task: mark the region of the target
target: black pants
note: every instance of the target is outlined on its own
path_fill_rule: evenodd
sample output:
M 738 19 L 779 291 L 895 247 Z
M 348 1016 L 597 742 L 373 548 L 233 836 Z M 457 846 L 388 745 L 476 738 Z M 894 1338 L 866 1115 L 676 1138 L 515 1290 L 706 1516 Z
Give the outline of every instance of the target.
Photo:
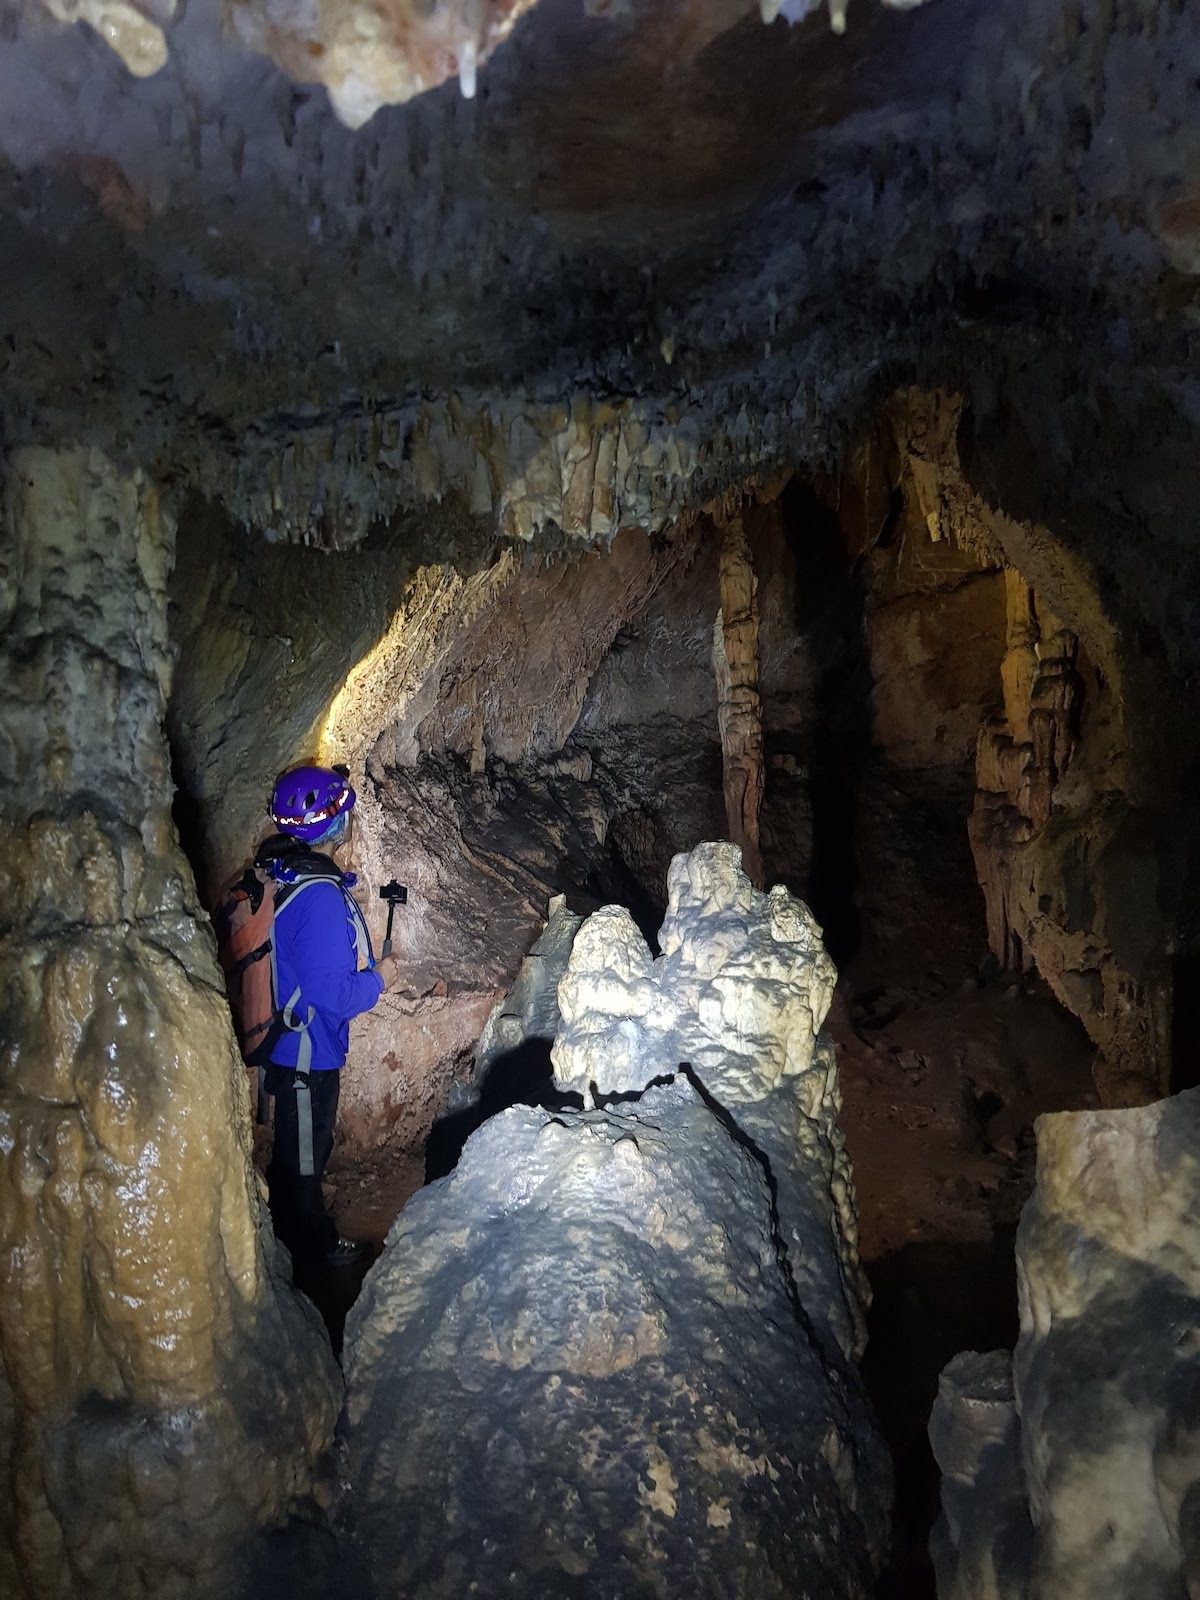
M 332 1150 L 340 1086 L 339 1070 L 312 1071 L 307 1075 L 311 1108 L 311 1173 L 303 1173 L 307 1127 L 297 1092 L 298 1075 L 294 1070 L 272 1064 L 267 1068 L 266 1087 L 275 1104 L 272 1158 L 267 1170 L 270 1208 L 276 1234 L 297 1257 L 319 1257 L 337 1245 L 337 1227 L 325 1208 L 320 1180 Z

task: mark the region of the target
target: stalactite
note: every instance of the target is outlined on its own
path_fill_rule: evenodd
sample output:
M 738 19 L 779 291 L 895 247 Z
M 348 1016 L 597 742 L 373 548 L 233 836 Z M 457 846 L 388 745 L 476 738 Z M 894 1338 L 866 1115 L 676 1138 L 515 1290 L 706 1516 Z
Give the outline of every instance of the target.
M 720 606 L 714 627 L 713 662 L 717 688 L 718 720 L 722 750 L 724 792 L 730 839 L 741 847 L 744 870 L 756 887 L 764 887 L 764 872 L 760 846 L 760 824 L 764 765 L 759 670 L 757 579 L 741 516 L 736 514 L 725 527 L 720 563 Z

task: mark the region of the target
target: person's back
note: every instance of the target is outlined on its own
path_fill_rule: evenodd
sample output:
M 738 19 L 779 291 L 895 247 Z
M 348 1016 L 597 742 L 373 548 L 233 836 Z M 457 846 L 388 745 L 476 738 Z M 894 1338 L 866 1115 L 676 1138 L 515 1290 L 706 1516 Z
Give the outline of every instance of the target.
M 296 1255 L 331 1263 L 352 1258 L 359 1247 L 340 1240 L 322 1199 L 321 1178 L 332 1149 L 342 1067 L 347 1057 L 350 1019 L 374 1006 L 385 986 L 376 964 L 365 922 L 349 891 L 355 879 L 316 846 L 345 850 L 349 841 L 349 819 L 356 798 L 343 770 L 306 766 L 290 770 L 276 784 L 271 813 L 280 832 L 259 847 L 254 861 L 277 885 L 273 948 L 275 992 L 283 1025 L 271 1050 L 265 1085 L 275 1101 L 274 1138 L 267 1178 L 276 1233 Z
M 345 1063 L 349 1040 L 349 1020 L 375 1005 L 382 987 L 368 943 L 363 951 L 365 927 L 349 892 L 354 875 L 344 874 L 331 858 L 279 834 L 261 846 L 254 861 L 279 883 L 275 928 L 275 956 L 279 1003 L 284 1004 L 295 994 L 315 1013 L 307 1028 L 310 1047 L 308 1065 L 314 1071 L 339 1070 Z M 295 1069 L 304 1048 L 301 1033 L 289 1029 L 272 1052 L 273 1062 Z

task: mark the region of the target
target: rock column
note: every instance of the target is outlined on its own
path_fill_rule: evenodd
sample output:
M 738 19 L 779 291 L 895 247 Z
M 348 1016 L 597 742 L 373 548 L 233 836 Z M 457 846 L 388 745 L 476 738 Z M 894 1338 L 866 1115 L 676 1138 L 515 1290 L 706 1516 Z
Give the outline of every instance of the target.
M 1200 1440 L 1196 1425 L 1200 1372 L 1200 1169 L 1200 1089 L 1138 1109 L 1047 1115 L 1037 1121 L 1037 1188 L 1023 1212 L 1015 1248 L 1021 1331 L 1011 1363 L 1007 1352 L 958 1355 L 944 1371 L 930 1426 L 930 1439 L 943 1474 L 943 1518 L 933 1538 L 940 1600 L 1168 1600 L 1200 1592 Z
M 22 1597 L 222 1595 L 241 1533 L 281 1513 L 330 1437 L 340 1386 L 322 1330 L 279 1278 L 251 1164 L 248 1101 L 207 926 L 171 824 L 172 782 L 162 726 L 170 678 L 166 588 L 174 531 L 150 484 L 90 448 L 20 450 L 7 464 L 0 556 L 0 1037 L 0 1593 Z
M 752 556 L 740 515 L 735 515 L 726 527 L 720 561 L 720 605 L 714 629 L 713 661 L 718 703 L 718 722 L 722 748 L 724 792 L 730 839 L 741 848 L 744 871 L 757 888 L 764 887 L 764 872 L 760 846 L 760 822 L 764 766 L 759 671 L 759 623 L 757 588 Z

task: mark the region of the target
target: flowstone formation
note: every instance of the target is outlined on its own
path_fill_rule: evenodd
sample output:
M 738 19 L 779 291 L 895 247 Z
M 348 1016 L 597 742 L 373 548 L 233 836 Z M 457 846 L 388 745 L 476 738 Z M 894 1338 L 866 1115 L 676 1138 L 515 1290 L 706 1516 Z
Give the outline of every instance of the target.
M 957 1357 L 945 1371 L 929 1432 L 943 1475 L 943 1519 L 934 1536 L 939 1600 L 1166 1600 L 1200 1592 L 1200 1228 L 1200 1089 L 1143 1108 L 1054 1115 L 1039 1119 L 1037 1189 L 1023 1216 L 1016 1246 L 1022 1330 L 1011 1365 L 1003 1352 Z
M 453 1174 L 421 1191 L 401 1214 L 348 1325 L 345 1519 L 383 1596 L 518 1592 L 585 1600 L 648 1593 L 664 1597 L 749 1595 L 840 1600 L 872 1594 L 888 1520 L 889 1471 L 849 1355 L 855 1336 L 845 1301 L 858 1302 L 849 1178 L 831 1117 L 837 1096 L 832 1057 L 811 1040 L 792 1054 L 784 1091 L 771 1065 L 730 1114 L 702 1084 L 669 1066 L 670 1081 L 639 1090 L 667 1061 L 649 1054 L 643 1083 L 602 1109 L 507 1109 L 471 1137 Z M 833 978 L 817 941 L 801 956 L 803 909 L 754 893 L 727 847 L 707 845 L 675 863 L 668 926 L 701 967 L 719 969 L 732 944 L 770 956 L 735 924 L 775 920 L 785 948 L 759 979 L 760 1017 L 795 1013 L 798 1034 L 808 1026 L 784 968 L 812 968 L 818 988 Z M 790 1147 L 768 1157 L 741 1124 L 742 1113 L 786 1114 L 780 1093 L 791 1095 Z M 611 908 L 587 920 L 574 939 L 590 950 L 612 930 Z M 545 1008 L 536 996 L 515 1006 L 513 1032 L 528 1035 Z M 695 906 L 714 902 L 714 882 L 732 886 L 721 915 L 705 923 Z M 731 1048 L 732 1100 L 749 1074 Z M 560 915 L 551 958 L 573 930 Z M 706 1071 L 719 1083 L 714 1041 Z M 727 1044 L 738 1043 L 732 1014 Z
M 1080 745 L 1085 686 L 1080 666 L 1080 640 L 1033 591 L 1018 570 L 1007 569 L 1007 646 L 1001 669 L 1003 704 L 981 727 L 977 750 L 977 792 L 970 822 L 971 845 L 986 906 L 989 945 L 995 958 L 1009 971 L 1039 970 L 1064 1004 L 1080 1017 L 1099 1051 L 1094 1077 L 1109 1103 L 1136 1100 L 1165 1087 L 1171 1050 L 1171 994 L 1166 949 L 1170 938 L 1161 922 L 1145 916 L 1145 901 L 1158 895 L 1160 870 L 1146 820 L 1137 818 L 1118 784 L 1117 762 L 1102 749 L 1119 737 L 1119 721 L 1104 734 L 1103 716 L 1091 715 L 1092 733 L 1083 751 L 1088 772 L 1072 771 Z
M 959 455 L 969 436 L 960 396 L 907 389 L 887 409 L 901 457 L 904 494 L 924 516 L 935 544 L 954 544 L 1003 572 L 1003 648 L 978 732 L 969 837 L 986 912 L 989 947 L 999 965 L 1016 973 L 1037 970 L 1063 1005 L 1079 1018 L 1097 1050 L 1093 1073 L 1102 1101 L 1115 1106 L 1156 1098 L 1173 1083 L 1173 1067 L 1190 1073 L 1190 1039 L 1178 1020 L 1188 1007 L 1179 956 L 1189 946 L 1195 847 L 1190 798 L 1195 786 L 1192 752 L 1175 730 L 1187 715 L 1184 682 L 1134 644 L 1132 615 L 1158 613 L 1157 626 L 1176 650 L 1192 625 L 1166 622 L 1162 608 L 1172 604 L 1173 582 L 1132 562 L 1117 562 L 1125 597 L 1115 594 L 1110 564 L 1082 555 L 1044 525 L 1006 516 L 970 486 Z M 1147 584 L 1141 603 L 1130 609 L 1132 584 Z
M 170 678 L 166 591 L 174 528 L 150 484 L 87 447 L 19 450 L 6 464 L 0 583 L 0 987 L 3 1011 L 0 1105 L 0 1594 L 30 1600 L 106 1595 L 145 1600 L 233 1593 L 239 1540 L 308 1488 L 314 1463 L 331 1436 L 341 1386 L 318 1318 L 282 1283 L 251 1165 L 248 1100 L 210 936 L 171 826 L 171 777 L 162 726 Z

